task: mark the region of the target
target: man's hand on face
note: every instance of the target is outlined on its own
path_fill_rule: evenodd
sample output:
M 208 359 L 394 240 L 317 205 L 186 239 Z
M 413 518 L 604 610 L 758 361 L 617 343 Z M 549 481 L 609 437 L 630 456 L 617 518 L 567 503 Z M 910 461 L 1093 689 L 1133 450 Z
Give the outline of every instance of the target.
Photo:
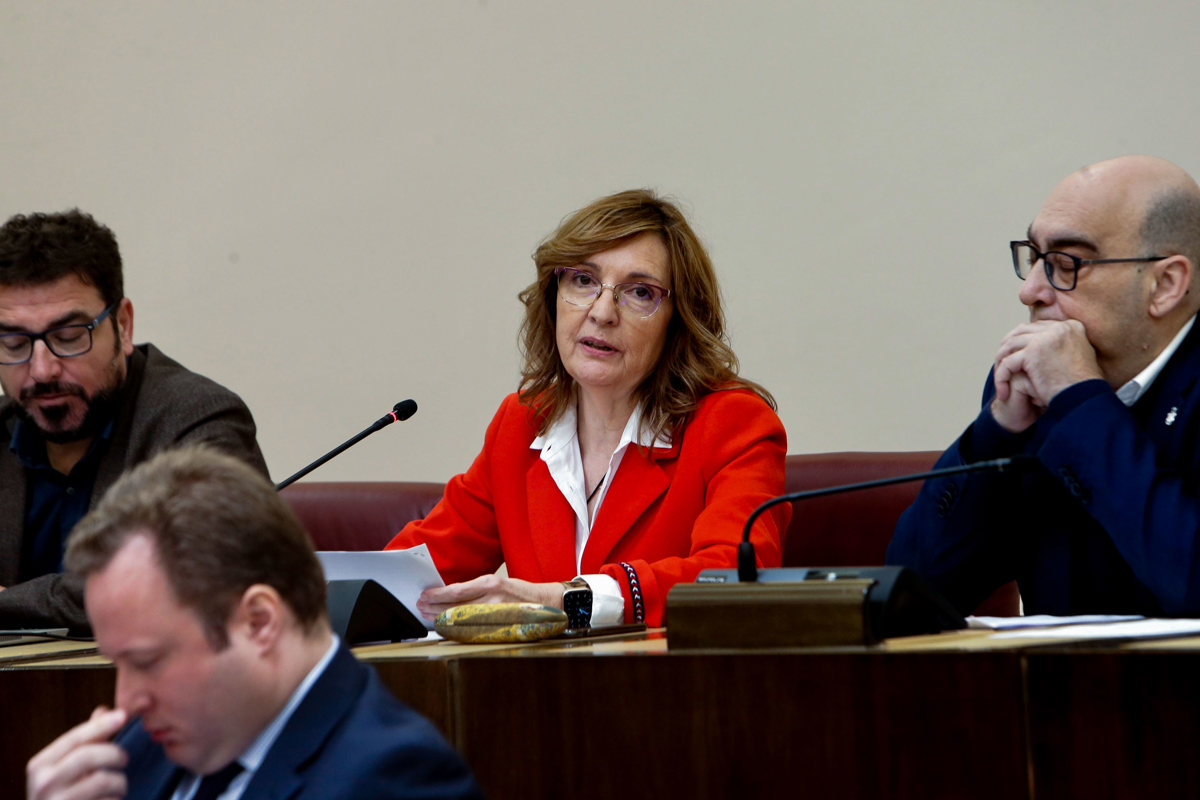
M 59 797 L 80 800 L 119 799 L 125 796 L 127 785 L 123 770 L 127 759 L 125 752 L 110 740 L 126 722 L 126 711 L 97 707 L 87 721 L 66 732 L 33 757 L 27 764 L 27 800 L 54 800 Z
M 1088 340 L 1083 324 L 1075 320 L 1056 321 L 1042 320 L 1019 325 L 1004 338 L 995 359 L 993 376 L 996 392 L 990 411 L 1001 426 L 1013 433 L 1024 431 L 1034 423 L 1055 396 L 1065 388 L 1081 381 L 1104 377 L 1098 364 L 1095 351 Z

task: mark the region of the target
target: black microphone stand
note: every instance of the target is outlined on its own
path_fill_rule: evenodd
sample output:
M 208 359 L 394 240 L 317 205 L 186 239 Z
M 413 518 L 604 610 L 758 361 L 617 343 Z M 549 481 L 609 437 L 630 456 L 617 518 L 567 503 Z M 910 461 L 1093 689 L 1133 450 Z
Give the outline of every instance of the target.
M 1014 456 L 936 469 L 921 473 L 909 474 L 851 484 L 799 491 L 775 497 L 763 503 L 752 512 L 744 526 L 743 539 L 738 548 L 738 581 L 749 583 L 757 581 L 758 573 L 754 547 L 750 539 L 753 524 L 762 513 L 779 504 L 830 495 L 955 474 L 985 470 L 1002 471 L 1020 461 L 1033 458 L 1029 456 Z
M 738 569 L 704 569 L 692 584 L 682 583 L 674 585 L 667 597 L 668 639 L 671 649 L 870 645 L 886 638 L 960 628 L 966 625 L 963 616 L 916 573 L 903 567 L 787 568 L 758 570 L 750 534 L 756 519 L 769 509 L 781 503 L 981 470 L 1001 471 L 1020 462 L 1037 460 L 1033 456 L 1020 455 L 851 484 L 794 492 L 769 499 L 754 510 L 746 522 L 738 552 Z

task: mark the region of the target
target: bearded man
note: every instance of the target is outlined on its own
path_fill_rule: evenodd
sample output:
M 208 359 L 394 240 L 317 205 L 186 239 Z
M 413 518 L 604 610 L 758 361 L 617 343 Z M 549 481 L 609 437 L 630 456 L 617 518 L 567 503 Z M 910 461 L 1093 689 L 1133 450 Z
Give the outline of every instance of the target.
M 133 304 L 124 296 L 121 258 L 113 231 L 76 209 L 64 213 L 15 215 L 0 228 L 0 420 L 0 628 L 67 627 L 80 632 L 88 629 L 80 584 L 63 576 L 63 549 L 68 533 L 125 470 L 167 448 L 202 443 L 235 455 L 266 474 L 252 416 L 238 395 L 180 365 L 149 344 L 133 344 Z

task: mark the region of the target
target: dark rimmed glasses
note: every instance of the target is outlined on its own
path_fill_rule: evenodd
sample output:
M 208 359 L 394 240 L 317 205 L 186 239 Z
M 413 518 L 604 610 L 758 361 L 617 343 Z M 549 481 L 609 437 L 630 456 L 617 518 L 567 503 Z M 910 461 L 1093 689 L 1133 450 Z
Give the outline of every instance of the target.
M 28 362 L 32 357 L 35 343 L 40 340 L 44 342 L 49 351 L 60 358 L 66 358 L 84 355 L 93 348 L 93 330 L 102 323 L 118 305 L 119 301 L 106 308 L 90 322 L 66 325 L 49 329 L 40 333 L 17 332 L 7 333 L 0 333 L 0 365 L 18 365 Z
M 613 285 L 601 283 L 595 275 L 585 270 L 572 267 L 559 267 L 554 270 L 558 280 L 559 294 L 565 302 L 577 306 L 586 307 L 591 306 L 606 288 L 612 290 L 616 304 L 645 319 L 656 313 L 664 299 L 670 296 L 670 290 L 653 284 L 642 282 L 626 282 Z
M 1038 262 L 1042 262 L 1048 281 L 1053 288 L 1060 291 L 1071 291 L 1076 287 L 1079 268 L 1086 265 L 1150 262 L 1161 260 L 1167 256 L 1093 259 L 1085 259 L 1060 251 L 1041 251 L 1029 241 L 1010 241 L 1014 271 L 1021 280 L 1025 280 L 1032 272 Z

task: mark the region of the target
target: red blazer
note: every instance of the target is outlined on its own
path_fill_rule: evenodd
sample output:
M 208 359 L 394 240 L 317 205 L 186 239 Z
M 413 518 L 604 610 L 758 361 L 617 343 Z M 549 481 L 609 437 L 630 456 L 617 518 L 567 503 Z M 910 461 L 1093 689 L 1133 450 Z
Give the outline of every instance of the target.
M 626 451 L 594 522 L 582 557 L 582 574 L 610 574 L 623 589 L 626 621 L 633 621 L 634 607 L 624 561 L 635 569 L 649 626 L 662 626 L 667 592 L 676 582 L 691 582 L 702 569 L 736 567 L 736 551 L 748 515 L 765 500 L 785 492 L 786 433 L 778 417 L 760 397 L 746 390 L 723 390 L 707 395 L 670 449 L 654 448 L 653 458 L 635 444 Z M 506 398 L 487 430 L 483 449 L 467 472 L 451 479 L 440 502 L 425 519 L 409 523 L 385 549 L 407 548 L 425 542 L 446 583 L 462 582 L 494 571 L 506 561 L 509 576 L 535 582 L 566 581 L 576 576 L 574 513 L 532 444 L 538 425 L 514 394 Z M 782 563 L 783 535 L 791 514 L 790 504 L 781 504 L 760 517 L 752 534 L 760 567 L 777 567 Z

